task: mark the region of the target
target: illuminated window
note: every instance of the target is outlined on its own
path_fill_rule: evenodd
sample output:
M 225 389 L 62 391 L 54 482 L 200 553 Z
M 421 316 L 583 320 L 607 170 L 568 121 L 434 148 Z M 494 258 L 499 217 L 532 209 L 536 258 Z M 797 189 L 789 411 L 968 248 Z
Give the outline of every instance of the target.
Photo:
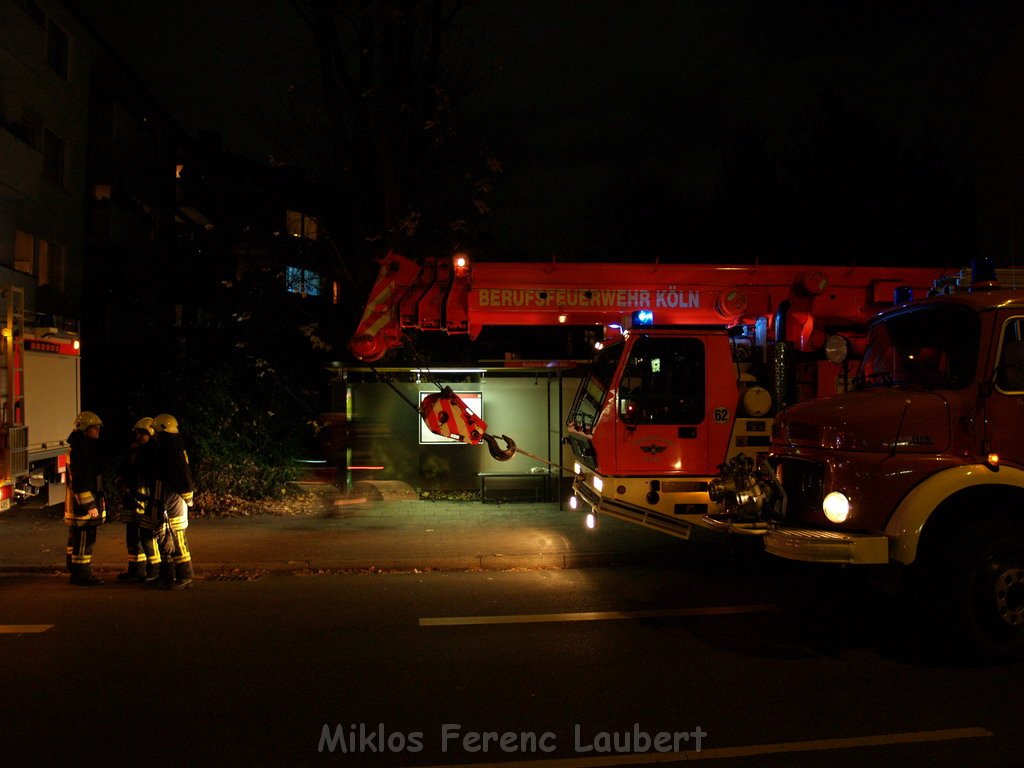
M 36 276 L 38 285 L 43 286 L 49 285 L 63 291 L 65 263 L 65 247 L 35 236 L 18 228 L 15 233 L 14 268 L 19 271 Z
M 317 220 L 300 212 L 290 210 L 286 212 L 286 229 L 289 235 L 293 237 L 298 237 L 314 241 L 318 239 L 318 227 Z
M 94 195 L 94 199 L 99 200 L 110 200 L 112 192 L 111 185 L 107 184 L 95 184 L 93 189 Z
M 299 294 L 305 296 L 319 296 L 321 292 L 321 277 L 313 270 L 305 269 L 297 267 L 286 267 L 285 273 L 286 289 L 290 292 Z
M 36 241 L 33 235 L 18 229 L 15 233 L 15 249 L 14 268 L 19 271 L 31 274 L 34 274 L 35 253 L 35 245 Z

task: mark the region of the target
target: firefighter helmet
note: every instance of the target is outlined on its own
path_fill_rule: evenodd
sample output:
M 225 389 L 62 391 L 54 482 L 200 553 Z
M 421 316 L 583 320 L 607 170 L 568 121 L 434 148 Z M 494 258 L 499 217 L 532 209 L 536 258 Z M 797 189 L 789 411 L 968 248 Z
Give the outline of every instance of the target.
M 178 423 L 175 417 L 169 414 L 164 413 L 159 415 L 153 419 L 152 427 L 157 432 L 166 432 L 174 434 L 178 433 Z
M 136 422 L 133 428 L 134 431 L 140 431 L 148 433 L 150 435 L 154 435 L 154 419 L 150 417 L 144 417 Z
M 95 413 L 90 411 L 82 411 L 76 418 L 74 425 L 76 431 L 84 432 L 92 427 L 102 427 L 103 423 L 99 416 Z

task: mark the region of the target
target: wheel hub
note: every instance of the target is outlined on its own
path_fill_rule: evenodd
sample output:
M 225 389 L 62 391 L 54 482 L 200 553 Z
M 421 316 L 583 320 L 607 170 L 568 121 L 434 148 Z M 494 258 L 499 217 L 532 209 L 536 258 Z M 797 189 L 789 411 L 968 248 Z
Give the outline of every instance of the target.
M 994 593 L 997 610 L 1000 616 L 1007 625 L 1018 627 L 1024 625 L 1024 568 L 1006 568 L 996 580 Z

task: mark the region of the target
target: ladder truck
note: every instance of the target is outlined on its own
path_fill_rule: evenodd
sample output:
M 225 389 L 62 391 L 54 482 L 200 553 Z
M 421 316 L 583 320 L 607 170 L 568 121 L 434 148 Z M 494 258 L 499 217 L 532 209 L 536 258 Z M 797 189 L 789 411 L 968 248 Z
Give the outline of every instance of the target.
M 564 441 L 574 454 L 572 508 L 612 516 L 684 538 L 708 527 L 708 485 L 722 464 L 741 453 L 757 458 L 768 453 L 774 416 L 791 404 L 844 390 L 851 360 L 862 349 L 866 324 L 878 311 L 914 295 L 924 295 L 946 270 L 920 267 L 822 267 L 779 265 L 470 262 L 465 254 L 419 262 L 392 252 L 385 256 L 349 349 L 359 361 L 375 362 L 400 345 L 412 330 L 477 337 L 485 326 L 586 326 L 603 328 L 603 340 L 577 391 L 566 421 Z M 465 434 L 452 436 L 475 443 L 488 438 L 485 422 L 459 418 L 468 410 L 445 394 L 440 407 L 422 414 L 432 430 L 466 422 Z M 501 458 L 491 439 L 492 456 Z

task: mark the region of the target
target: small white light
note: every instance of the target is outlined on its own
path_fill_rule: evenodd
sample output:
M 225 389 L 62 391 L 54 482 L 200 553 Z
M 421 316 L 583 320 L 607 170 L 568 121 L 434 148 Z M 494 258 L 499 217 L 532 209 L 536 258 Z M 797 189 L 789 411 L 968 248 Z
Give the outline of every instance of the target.
M 596 528 L 596 516 L 592 513 L 588 513 L 586 517 L 586 527 L 592 530 Z
M 573 469 L 574 467 L 574 475 L 578 475 L 582 473 L 582 467 L 579 462 L 574 462 Z
M 595 475 L 593 479 L 593 483 L 594 487 L 599 493 L 603 491 L 603 481 L 600 477 Z
M 558 321 L 561 325 L 567 322 L 567 315 L 563 314 L 562 314 L 558 316 Z
M 569 500 L 569 508 L 574 511 L 578 509 L 578 498 L 575 496 L 571 496 Z
M 829 521 L 837 524 L 845 522 L 849 518 L 850 507 L 849 500 L 843 493 L 834 491 L 826 495 L 823 501 L 822 506 L 825 515 Z

